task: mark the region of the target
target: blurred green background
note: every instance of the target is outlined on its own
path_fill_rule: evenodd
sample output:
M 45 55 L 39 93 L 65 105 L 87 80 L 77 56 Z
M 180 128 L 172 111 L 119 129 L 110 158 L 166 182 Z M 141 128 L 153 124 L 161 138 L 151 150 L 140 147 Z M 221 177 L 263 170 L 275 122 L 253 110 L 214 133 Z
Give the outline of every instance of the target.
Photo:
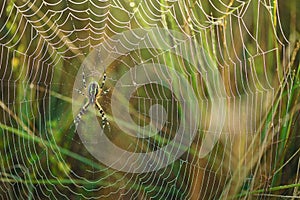
M 300 99 L 299 37 L 300 31 L 299 15 L 300 5 L 299 0 L 259 1 L 185 1 L 148 0 L 144 1 L 125 0 L 117 1 L 68 1 L 41 0 L 31 1 L 14 0 L 0 2 L 0 42 L 1 46 L 0 91 L 0 198 L 5 199 L 228 199 L 239 198 L 254 199 L 299 198 L 300 194 Z M 118 33 L 137 28 L 150 28 L 159 27 L 174 30 L 190 36 L 206 50 L 220 74 L 225 87 L 227 107 L 225 123 L 222 136 L 211 153 L 202 159 L 198 157 L 204 135 L 209 124 L 218 123 L 212 119 L 219 113 L 212 113 L 209 108 L 210 97 L 205 82 L 205 76 L 180 57 L 169 52 L 155 51 L 151 49 L 133 51 L 128 55 L 120 57 L 107 68 L 108 79 L 105 87 L 113 89 L 116 82 L 123 74 L 138 63 L 162 63 L 184 75 L 197 93 L 202 116 L 201 126 L 193 143 L 182 157 L 167 167 L 155 172 L 139 174 L 124 173 L 110 168 L 100 163 L 87 151 L 79 137 L 74 131 L 72 108 L 72 95 L 75 78 L 84 59 L 96 46 Z M 168 121 L 159 135 L 148 140 L 136 140 L 120 130 L 114 122 L 110 106 L 111 93 L 101 99 L 101 104 L 109 119 L 113 131 L 105 133 L 110 140 L 121 147 L 131 143 L 144 151 L 154 150 L 166 144 L 178 127 L 180 112 L 180 107 L 175 102 L 165 107 L 168 112 Z M 154 100 L 166 100 L 157 98 L 157 94 L 164 93 L 166 99 L 174 100 L 170 90 L 151 84 L 137 90 L 130 102 L 130 110 L 133 120 L 142 125 L 149 123 L 148 110 Z M 172 38 L 165 38 L 172 45 Z M 197 49 L 190 50 L 196 54 Z

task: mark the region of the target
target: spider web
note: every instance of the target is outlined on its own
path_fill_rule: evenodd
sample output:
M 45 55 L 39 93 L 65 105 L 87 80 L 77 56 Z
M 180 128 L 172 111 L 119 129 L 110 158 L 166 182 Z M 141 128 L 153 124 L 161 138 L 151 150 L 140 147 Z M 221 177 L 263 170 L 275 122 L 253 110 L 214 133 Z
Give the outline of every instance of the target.
M 0 9 L 1 73 L 1 112 L 0 116 L 1 128 L 1 172 L 0 193 L 2 199 L 16 198 L 21 199 L 73 199 L 77 198 L 92 199 L 210 199 L 231 197 L 241 191 L 266 189 L 265 194 L 269 193 L 270 180 L 262 180 L 264 176 L 271 176 L 276 160 L 265 156 L 267 144 L 273 144 L 269 150 L 275 154 L 281 139 L 275 134 L 279 129 L 278 118 L 269 118 L 270 130 L 264 133 L 262 125 L 270 111 L 281 110 L 281 104 L 276 104 L 275 99 L 285 84 L 282 80 L 290 79 L 289 61 L 284 58 L 290 54 L 288 47 L 289 43 L 281 29 L 277 1 L 152 1 L 123 1 L 69 0 L 25 1 L 2 1 Z M 104 87 L 113 90 L 119 79 L 127 72 L 139 64 L 151 64 L 160 63 L 178 71 L 187 79 L 190 88 L 196 93 L 200 109 L 190 114 L 200 116 L 200 121 L 196 136 L 184 154 L 167 166 L 158 170 L 144 173 L 132 173 L 114 169 L 100 162 L 84 147 L 84 143 L 74 131 L 72 111 L 76 113 L 86 100 L 84 97 L 73 100 L 74 82 L 82 83 L 81 66 L 87 56 L 97 48 L 96 65 L 88 66 L 86 74 L 87 84 L 93 80 L 99 81 L 103 71 L 107 71 L 107 80 Z M 116 145 L 130 152 L 149 152 L 160 149 L 172 140 L 182 121 L 182 101 L 175 96 L 172 89 L 163 87 L 157 82 L 152 81 L 138 88 L 130 99 L 130 116 L 144 134 L 143 127 L 148 125 L 152 105 L 161 104 L 159 108 L 153 107 L 152 111 L 158 115 L 165 114 L 164 122 L 156 136 L 135 138 L 119 128 L 112 113 L 111 100 L 111 93 L 103 97 L 100 103 L 109 119 L 112 129 L 111 133 L 105 130 L 103 134 Z M 217 131 L 211 131 L 208 127 L 216 127 L 220 121 L 215 120 L 220 113 L 212 109 L 212 104 L 206 74 L 196 70 L 201 63 L 197 56 L 198 49 L 191 47 L 190 51 L 195 61 L 191 64 L 179 55 L 185 53 L 185 49 L 180 49 L 174 38 L 159 38 L 168 40 L 170 49 L 176 49 L 180 54 L 153 48 L 132 50 L 130 41 L 119 41 L 119 45 L 129 53 L 121 54 L 117 48 L 98 48 L 104 41 L 110 41 L 113 36 L 135 29 L 158 28 L 156 27 L 178 31 L 190 40 L 195 41 L 207 52 L 207 58 L 219 72 L 223 85 L 217 87 L 218 98 L 226 101 L 225 119 L 221 137 L 207 156 L 200 156 L 202 143 L 206 135 L 217 135 Z M 89 131 L 101 121 L 89 119 L 93 110 L 82 118 L 82 124 L 88 124 Z M 108 57 L 115 60 L 104 69 L 100 62 Z M 182 85 L 177 85 L 175 90 L 188 90 Z M 72 110 L 72 105 L 75 101 L 77 110 Z M 126 162 L 126 157 L 114 154 Z M 145 42 L 146 38 L 140 38 L 140 43 Z M 184 102 L 189 102 L 189 97 L 185 97 Z M 268 38 L 261 33 L 268 32 Z M 128 87 L 124 82 L 119 86 Z M 125 103 L 120 99 L 120 105 Z M 225 93 L 219 92 L 224 89 Z

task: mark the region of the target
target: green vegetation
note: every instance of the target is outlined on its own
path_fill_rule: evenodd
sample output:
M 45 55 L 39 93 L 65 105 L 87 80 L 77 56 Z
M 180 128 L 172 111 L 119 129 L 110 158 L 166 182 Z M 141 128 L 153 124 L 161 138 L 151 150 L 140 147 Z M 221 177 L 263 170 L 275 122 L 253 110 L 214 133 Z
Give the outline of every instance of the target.
M 142 0 L 100 1 L 85 1 L 77 4 L 71 1 L 30 1 L 15 0 L 0 2 L 0 96 L 0 199 L 46 199 L 123 199 L 214 199 L 299 198 L 300 194 L 300 24 L 300 0 L 250 1 L 190 1 Z M 168 166 L 155 172 L 138 174 L 122 172 L 104 165 L 91 155 L 74 129 L 72 103 L 81 106 L 85 102 L 72 100 L 74 82 L 84 59 L 101 43 L 117 33 L 136 28 L 157 27 L 179 31 L 204 48 L 206 60 L 199 49 L 189 48 L 195 63 L 189 63 L 174 52 L 151 49 L 136 50 L 119 57 L 107 67 L 108 80 L 105 87 L 113 90 L 116 83 L 128 70 L 140 63 L 161 63 L 178 72 L 186 78 L 197 95 L 200 110 L 191 115 L 202 114 L 196 136 L 185 154 Z M 160 133 L 147 140 L 133 138 L 117 127 L 111 109 L 111 92 L 102 98 L 101 105 L 108 117 L 112 128 L 111 132 L 105 131 L 106 136 L 116 145 L 129 151 L 147 152 L 165 146 L 175 135 L 180 123 L 183 109 L 171 90 L 154 83 L 137 89 L 130 101 L 130 114 L 133 121 L 142 126 L 149 124 L 149 108 L 157 102 L 161 103 L 167 112 L 167 121 Z M 205 80 L 216 76 L 198 72 L 196 67 L 210 65 L 218 70 L 224 87 L 219 86 L 218 97 L 226 100 L 226 117 L 221 137 L 207 157 L 198 157 L 209 126 L 216 126 L 215 117 L 220 114 L 211 110 L 211 91 Z M 170 47 L 180 51 L 172 37 L 163 39 Z M 174 85 L 173 91 L 187 90 L 179 85 Z M 125 97 L 119 96 L 120 104 L 125 104 Z M 181 143 L 174 148 L 186 148 Z M 124 120 L 125 127 L 132 127 Z M 102 54 L 99 59 L 110 55 Z

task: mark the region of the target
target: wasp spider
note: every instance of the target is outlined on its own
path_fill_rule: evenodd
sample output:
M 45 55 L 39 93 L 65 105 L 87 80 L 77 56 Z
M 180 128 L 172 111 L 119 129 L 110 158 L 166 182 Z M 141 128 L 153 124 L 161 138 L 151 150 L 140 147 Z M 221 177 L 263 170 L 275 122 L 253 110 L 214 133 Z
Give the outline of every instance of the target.
M 86 91 L 87 88 L 87 95 L 85 95 L 85 93 L 78 89 L 76 89 L 77 92 L 82 95 L 86 97 L 88 101 L 85 103 L 74 120 L 75 128 L 75 132 L 81 120 L 81 118 L 86 112 L 89 106 L 92 105 L 99 111 L 101 118 L 102 122 L 102 126 L 103 130 L 106 126 L 110 132 L 110 125 L 102 108 L 99 102 L 99 100 L 101 97 L 109 92 L 109 88 L 108 90 L 103 90 L 104 85 L 106 80 L 106 72 L 104 72 L 102 80 L 100 87 L 98 83 L 99 82 L 93 81 L 86 87 L 86 81 L 84 71 L 82 73 L 82 78 L 83 86 Z

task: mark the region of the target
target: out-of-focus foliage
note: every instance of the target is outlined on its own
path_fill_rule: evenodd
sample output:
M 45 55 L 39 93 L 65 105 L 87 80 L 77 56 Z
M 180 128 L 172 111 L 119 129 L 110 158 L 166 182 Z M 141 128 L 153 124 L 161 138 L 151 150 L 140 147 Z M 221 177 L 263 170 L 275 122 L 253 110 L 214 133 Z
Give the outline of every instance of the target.
M 83 198 L 124 199 L 198 199 L 260 197 L 270 198 L 294 196 L 299 198 L 300 174 L 300 103 L 299 99 L 300 75 L 299 59 L 300 37 L 300 2 L 296 0 L 284 1 L 196 1 L 138 1 L 131 0 L 109 1 L 40 1 L 9 0 L 0 2 L 0 133 L 0 199 L 38 198 L 77 199 Z M 141 174 L 129 174 L 114 170 L 100 163 L 87 151 L 74 130 L 71 106 L 74 79 L 83 60 L 98 44 L 117 33 L 136 28 L 157 27 L 175 30 L 191 36 L 204 47 L 212 58 L 222 77 L 228 100 L 228 119 L 224 128 L 224 134 L 210 155 L 201 159 L 197 157 L 205 128 L 200 129 L 196 139 L 184 156 L 166 168 L 156 172 Z M 112 88 L 123 73 L 138 63 L 151 58 L 152 54 L 146 50 L 141 52 L 134 52 L 128 57 L 124 56 L 112 64 L 107 70 L 109 76 L 107 86 Z M 194 69 L 175 55 L 161 52 L 162 56 L 153 58 L 183 73 L 192 73 Z M 188 77 L 192 87 L 199 92 L 199 100 L 203 101 L 209 99 L 203 77 L 198 74 Z M 112 123 L 112 132 L 106 135 L 117 145 L 132 141 Z M 138 90 L 137 94 L 152 99 L 161 90 L 171 97 L 171 92 L 163 88 L 148 86 Z M 135 109 L 146 113 L 150 105 L 141 106 L 138 100 L 132 98 L 131 105 L 133 119 L 139 124 L 141 116 L 133 114 Z M 111 114 L 110 95 L 103 98 L 102 104 L 106 113 Z M 165 130 L 177 129 L 178 119 L 174 117 L 171 124 L 165 126 Z M 253 118 L 240 118 L 244 113 L 252 111 L 246 109 L 253 109 Z M 257 99 L 250 100 L 261 103 L 255 106 L 244 98 L 252 95 Z M 160 145 L 164 145 L 164 137 L 153 138 Z M 179 110 L 176 106 L 170 106 L 167 110 Z M 210 122 L 210 118 L 202 122 L 206 127 Z M 250 77 L 254 70 L 256 77 Z M 254 96 L 261 91 L 262 96 Z M 217 113 L 209 113 L 212 117 Z M 238 110 L 235 105 L 243 109 Z

